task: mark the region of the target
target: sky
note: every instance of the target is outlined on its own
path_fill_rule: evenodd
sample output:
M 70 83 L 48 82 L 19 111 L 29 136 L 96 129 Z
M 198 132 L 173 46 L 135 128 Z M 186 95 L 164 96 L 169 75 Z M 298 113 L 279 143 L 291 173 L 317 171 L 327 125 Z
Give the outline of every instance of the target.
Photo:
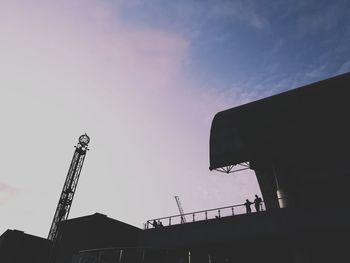
M 211 121 L 217 112 L 284 91 L 350 71 L 350 1 L 296 0 L 180 0 L 176 1 L 154 0 L 30 0 L 0 0 L 0 161 L 0 235 L 7 229 L 18 229 L 30 234 L 47 237 L 78 137 L 87 132 L 91 140 L 70 213 L 69 218 L 88 215 L 97 212 L 141 228 L 148 219 L 179 214 L 174 196 L 179 195 L 185 213 L 189 212 L 243 203 L 245 199 L 261 193 L 253 171 L 230 174 L 209 171 L 209 136 Z

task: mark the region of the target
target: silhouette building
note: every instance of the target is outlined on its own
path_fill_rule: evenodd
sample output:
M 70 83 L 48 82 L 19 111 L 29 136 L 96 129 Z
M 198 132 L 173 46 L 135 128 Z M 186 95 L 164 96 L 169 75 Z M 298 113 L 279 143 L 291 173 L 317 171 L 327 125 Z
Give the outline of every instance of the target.
M 350 148 L 350 124 L 347 119 L 350 108 L 350 72 L 217 113 L 213 120 L 210 133 L 210 169 L 234 173 L 242 167 L 254 170 L 262 193 L 264 208 L 263 212 L 237 215 L 236 211 L 241 207 L 235 206 L 203 211 L 158 219 L 165 223 L 163 227 L 148 227 L 153 220 L 148 220 L 144 230 L 97 213 L 92 215 L 66 220 L 59 223 L 60 234 L 55 261 L 59 263 L 105 263 L 109 262 L 130 263 L 177 263 L 181 262 L 196 263 L 261 262 L 349 262 L 346 240 L 350 233 L 350 207 L 348 189 L 350 182 L 349 154 Z M 7 230 L 0 238 L 0 262 L 16 263 L 20 262 L 47 262 L 51 241 L 28 235 L 18 231 Z M 21 261 L 14 256 L 19 252 L 33 255 L 25 261 Z M 231 211 L 229 215 L 223 213 L 225 209 Z M 215 218 L 213 212 L 217 213 Z

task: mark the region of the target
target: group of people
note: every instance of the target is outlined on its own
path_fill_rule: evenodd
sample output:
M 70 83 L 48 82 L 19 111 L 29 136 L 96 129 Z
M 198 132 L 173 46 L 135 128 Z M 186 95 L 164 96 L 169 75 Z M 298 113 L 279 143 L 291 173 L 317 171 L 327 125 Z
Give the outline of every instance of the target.
M 152 222 L 153 227 L 156 228 L 163 227 L 163 225 L 161 221 L 159 219 L 158 222 L 155 220 Z
M 262 199 L 257 195 L 255 195 L 255 197 L 254 202 L 250 202 L 247 198 L 246 201 L 244 204 L 246 208 L 246 213 L 251 213 L 252 211 L 250 205 L 253 204 L 254 204 L 256 212 L 260 212 L 261 211 Z

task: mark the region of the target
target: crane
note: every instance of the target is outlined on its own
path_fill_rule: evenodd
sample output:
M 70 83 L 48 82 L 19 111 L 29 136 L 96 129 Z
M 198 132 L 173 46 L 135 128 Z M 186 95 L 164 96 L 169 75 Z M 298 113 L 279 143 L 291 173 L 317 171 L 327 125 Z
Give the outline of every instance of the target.
M 184 223 L 186 223 L 186 219 L 184 215 L 184 213 L 180 200 L 178 196 L 175 196 L 175 199 L 180 213 L 181 219 L 181 224 Z

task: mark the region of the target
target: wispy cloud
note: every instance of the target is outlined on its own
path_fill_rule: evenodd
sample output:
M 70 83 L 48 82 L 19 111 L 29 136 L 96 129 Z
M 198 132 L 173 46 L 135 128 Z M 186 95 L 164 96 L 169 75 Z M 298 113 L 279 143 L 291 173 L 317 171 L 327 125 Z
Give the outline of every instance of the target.
M 237 19 L 242 21 L 246 23 L 250 26 L 256 29 L 260 30 L 269 28 L 269 21 L 261 8 L 256 1 L 242 1 L 223 1 L 212 3 L 208 12 L 209 16 L 216 19 L 221 18 L 228 18 Z
M 345 73 L 350 72 L 350 60 L 349 60 L 345 62 L 344 62 L 340 67 L 337 72 L 337 74 L 341 74 Z
M 306 79 L 310 79 L 312 80 L 321 78 L 326 74 L 328 74 L 325 71 L 327 67 L 327 64 L 323 64 L 305 73 L 305 77 Z
M 0 205 L 4 204 L 7 200 L 16 194 L 18 190 L 10 185 L 6 183 L 0 182 Z
M 309 8 L 305 9 L 309 12 L 306 13 L 305 11 L 299 15 L 297 23 L 298 29 L 302 32 L 306 34 L 323 33 L 327 33 L 337 27 L 344 16 L 347 16 L 346 10 L 343 10 L 341 6 L 336 3 L 330 2 L 325 3 L 318 3 L 316 4 L 311 2 Z

